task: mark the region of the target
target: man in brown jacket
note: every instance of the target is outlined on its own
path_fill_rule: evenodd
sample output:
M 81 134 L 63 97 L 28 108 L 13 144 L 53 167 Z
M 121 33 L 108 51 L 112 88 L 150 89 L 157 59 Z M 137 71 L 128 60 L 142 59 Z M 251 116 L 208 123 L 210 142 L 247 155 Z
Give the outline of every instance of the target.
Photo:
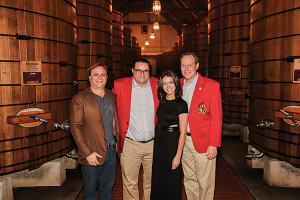
M 115 179 L 116 165 L 116 141 L 119 145 L 119 130 L 116 100 L 116 94 L 109 90 L 105 89 L 105 87 L 107 80 L 107 66 L 97 63 L 89 69 L 89 75 L 90 87 L 80 92 L 73 97 L 71 102 L 70 117 L 70 124 L 71 132 L 78 148 L 78 163 L 81 164 L 81 168 L 83 180 L 83 199 L 85 200 L 96 199 L 96 188 L 99 183 L 99 199 L 104 200 L 112 200 L 112 190 Z

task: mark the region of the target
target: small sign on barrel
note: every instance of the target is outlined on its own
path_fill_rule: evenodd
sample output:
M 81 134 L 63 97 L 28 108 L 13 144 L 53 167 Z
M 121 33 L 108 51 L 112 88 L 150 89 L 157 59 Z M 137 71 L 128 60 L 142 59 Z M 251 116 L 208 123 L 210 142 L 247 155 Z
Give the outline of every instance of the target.
M 294 76 L 293 83 L 300 83 L 300 59 L 295 59 L 294 62 Z
M 24 85 L 42 85 L 42 78 L 41 80 L 42 68 L 41 61 L 21 61 L 21 67 L 22 71 L 21 76 L 22 80 L 21 84 Z

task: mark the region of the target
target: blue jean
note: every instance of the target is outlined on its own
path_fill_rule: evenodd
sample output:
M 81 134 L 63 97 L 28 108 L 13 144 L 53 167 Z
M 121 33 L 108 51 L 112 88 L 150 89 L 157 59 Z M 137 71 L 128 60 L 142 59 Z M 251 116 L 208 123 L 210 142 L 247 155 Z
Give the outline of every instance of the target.
M 99 190 L 98 199 L 105 200 L 112 200 L 112 189 L 115 181 L 116 165 L 116 146 L 115 144 L 107 148 L 107 152 L 106 159 L 104 164 L 99 166 L 87 166 L 81 165 L 81 168 L 83 180 L 83 200 L 96 200 L 96 191 L 98 183 L 99 185 Z

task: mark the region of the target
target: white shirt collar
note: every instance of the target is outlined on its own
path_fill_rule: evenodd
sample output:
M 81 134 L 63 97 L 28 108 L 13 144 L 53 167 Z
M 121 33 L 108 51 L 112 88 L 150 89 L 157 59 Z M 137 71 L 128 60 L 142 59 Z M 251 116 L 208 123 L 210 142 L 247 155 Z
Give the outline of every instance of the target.
M 135 87 L 142 87 L 140 86 L 139 86 L 133 76 L 133 87 L 137 88 Z M 151 86 L 150 85 L 150 79 L 148 79 L 147 85 L 145 87 Z
M 196 84 L 196 83 L 198 79 L 198 72 L 195 77 L 192 81 L 191 83 L 185 83 L 187 82 L 185 78 L 184 81 L 184 85 L 187 84 L 187 85 L 191 85 Z

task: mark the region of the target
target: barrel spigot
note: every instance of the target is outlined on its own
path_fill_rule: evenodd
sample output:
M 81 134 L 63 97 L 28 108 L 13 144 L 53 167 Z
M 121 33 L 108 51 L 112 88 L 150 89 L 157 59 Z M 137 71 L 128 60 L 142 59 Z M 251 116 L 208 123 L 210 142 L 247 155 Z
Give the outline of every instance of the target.
M 42 121 L 40 122 L 48 123 L 48 121 L 43 119 L 36 116 L 28 115 L 28 117 L 34 119 L 36 121 Z
M 262 129 L 265 128 L 273 127 L 274 125 L 274 121 L 272 120 L 266 119 L 261 120 L 256 126 L 257 126 L 257 127 Z
M 262 158 L 264 155 L 264 153 L 254 154 L 256 153 L 252 150 L 251 149 L 245 157 L 246 159 L 250 160 L 254 159 L 252 160 L 255 160 L 255 158 Z
M 60 124 L 56 122 L 54 124 L 54 128 L 59 129 L 68 130 L 66 131 L 70 130 L 70 127 L 69 120 L 65 121 L 65 122 Z
M 293 121 L 294 125 L 299 126 L 299 125 L 295 120 L 292 114 L 290 114 L 283 110 L 281 110 L 279 111 L 286 115 L 286 118 L 289 119 Z

